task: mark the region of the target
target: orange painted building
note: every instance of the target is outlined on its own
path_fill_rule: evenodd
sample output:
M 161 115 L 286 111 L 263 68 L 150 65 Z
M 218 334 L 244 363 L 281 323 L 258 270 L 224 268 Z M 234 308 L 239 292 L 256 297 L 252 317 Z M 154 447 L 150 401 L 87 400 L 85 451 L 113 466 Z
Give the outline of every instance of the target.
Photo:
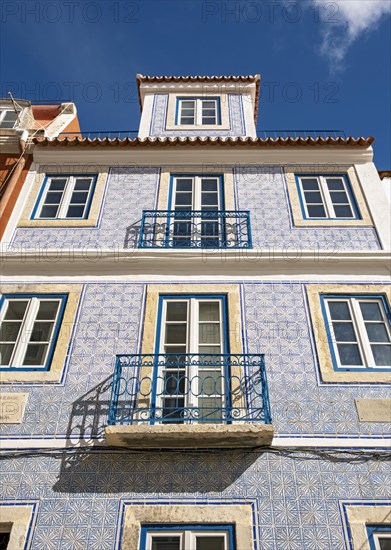
M 80 128 L 75 103 L 61 103 L 53 105 L 31 105 L 30 101 L 2 99 L 0 103 L 0 239 L 1 239 L 19 196 L 32 162 L 33 137 L 56 137 L 64 132 L 71 132 L 80 133 Z

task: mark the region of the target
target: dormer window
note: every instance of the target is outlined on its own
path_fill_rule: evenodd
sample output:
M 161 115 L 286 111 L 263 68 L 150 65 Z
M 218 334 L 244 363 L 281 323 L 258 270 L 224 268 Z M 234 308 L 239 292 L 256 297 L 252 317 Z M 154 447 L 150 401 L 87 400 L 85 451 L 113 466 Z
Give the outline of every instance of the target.
M 176 125 L 185 126 L 190 126 L 221 125 L 220 101 L 219 98 L 214 97 L 202 98 L 178 98 Z
M 13 110 L 5 109 L 1 109 L 0 112 L 0 128 L 9 129 L 13 129 L 15 126 L 17 122 L 18 118 L 18 114 Z

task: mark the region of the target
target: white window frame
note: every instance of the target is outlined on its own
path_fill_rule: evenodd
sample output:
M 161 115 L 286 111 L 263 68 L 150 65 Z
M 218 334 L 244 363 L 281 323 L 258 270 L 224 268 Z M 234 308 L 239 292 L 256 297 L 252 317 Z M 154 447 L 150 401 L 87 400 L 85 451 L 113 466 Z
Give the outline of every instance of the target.
M 59 324 L 59 318 L 62 302 L 62 298 L 58 297 L 18 297 L 16 294 L 15 297 L 6 297 L 3 302 L 0 314 L 0 327 L 4 319 L 8 306 L 9 302 L 24 301 L 29 301 L 27 306 L 15 344 L 13 352 L 11 356 L 9 364 L 0 366 L 2 370 L 6 369 L 19 368 L 26 370 L 42 369 L 46 366 L 48 357 L 52 347 L 53 337 Z M 27 348 L 30 342 L 30 338 L 39 308 L 40 303 L 45 301 L 58 301 L 58 306 L 56 316 L 53 321 L 53 329 L 49 340 L 47 343 L 47 350 L 42 364 L 38 365 L 22 365 L 26 352 Z
M 180 97 L 182 98 L 178 98 L 179 103 L 178 108 L 178 119 L 177 126 L 216 126 L 220 125 L 221 114 L 219 110 L 220 103 L 218 98 L 214 97 L 208 98 L 207 97 L 199 98 L 189 97 L 191 98 Z M 182 124 L 182 101 L 194 101 L 194 124 Z M 213 101 L 215 105 L 215 122 L 211 124 L 202 123 L 203 101 Z
M 197 211 L 201 211 L 202 185 L 202 180 L 209 179 L 217 180 L 217 184 L 218 206 L 217 211 L 222 211 L 221 180 L 220 174 L 215 176 L 211 175 L 202 176 L 204 175 L 175 175 L 173 178 L 173 185 L 170 209 L 175 210 L 176 197 L 177 189 L 177 184 L 178 180 L 185 179 L 193 179 L 192 196 L 192 203 L 191 210 Z
M 19 114 L 12 109 L 0 109 L 0 130 L 8 130 L 13 129 L 18 125 L 19 119 Z M 2 123 L 5 117 L 7 112 L 15 112 L 16 116 L 16 119 L 14 125 L 10 128 L 1 126 Z
M 202 531 L 202 529 L 196 530 L 191 530 L 165 531 L 162 525 L 162 531 L 147 531 L 146 538 L 146 543 L 145 550 L 152 550 L 153 537 L 171 537 L 176 536 L 180 537 L 180 550 L 196 550 L 197 536 L 203 536 L 224 538 L 224 550 L 230 550 L 229 543 L 228 532 L 221 530 L 208 530 Z
M 391 332 L 389 323 L 382 300 L 376 296 L 372 298 L 348 297 L 344 296 L 338 297 L 330 297 L 324 296 L 325 309 L 327 317 L 328 326 L 335 357 L 338 364 L 338 368 L 345 369 L 390 369 L 391 365 L 385 366 L 380 366 L 376 365 L 370 342 L 367 333 L 364 320 L 361 313 L 359 302 L 374 302 L 378 303 L 381 313 L 383 322 L 391 342 Z M 333 322 L 339 322 L 332 319 L 329 308 L 329 302 L 340 302 L 342 301 L 346 302 L 348 306 L 360 353 L 363 361 L 363 365 L 342 365 L 340 361 L 336 337 L 333 328 Z
M 343 176 L 330 174 L 322 175 L 298 175 L 298 178 L 302 203 L 304 207 L 306 218 L 320 220 L 334 219 L 341 220 L 353 220 L 357 218 L 355 205 L 353 203 L 350 190 L 348 188 L 346 179 Z M 344 189 L 352 212 L 352 217 L 338 217 L 335 212 L 334 207 L 327 184 L 327 178 L 339 178 L 343 183 Z M 305 192 L 302 185 L 302 181 L 308 179 L 317 179 L 322 200 L 326 215 L 325 217 L 315 217 L 309 215 L 305 196 Z
M 375 545 L 375 549 L 377 550 L 381 550 L 379 539 L 382 538 L 387 539 L 391 539 L 391 531 L 389 532 L 382 532 L 378 531 L 380 532 L 373 532 L 373 540 Z
M 45 185 L 45 190 L 39 203 L 37 211 L 33 219 L 46 220 L 52 219 L 75 220 L 84 219 L 87 207 L 90 203 L 94 187 L 94 176 L 88 175 L 80 175 L 74 176 L 57 174 L 59 175 L 48 176 Z M 51 182 L 56 179 L 67 179 L 65 186 L 57 213 L 55 218 L 41 217 L 41 213 L 45 203 Z M 74 189 L 78 179 L 90 179 L 91 181 L 90 186 L 82 215 L 77 217 L 67 217 L 66 215 Z
M 224 323 L 226 322 L 223 316 L 223 301 L 219 298 L 212 298 L 205 297 L 199 298 L 195 297 L 187 298 L 178 296 L 178 298 L 168 298 L 163 300 L 162 315 L 162 320 L 160 330 L 160 354 L 171 353 L 165 350 L 165 333 L 167 318 L 167 304 L 175 302 L 187 302 L 187 314 L 186 349 L 185 353 L 190 354 L 200 355 L 199 346 L 199 303 L 209 303 L 213 302 L 219 304 L 220 344 L 220 353 L 223 354 L 225 345 L 224 336 Z M 185 376 L 190 380 L 196 380 L 195 389 L 194 393 L 189 391 L 185 385 L 184 403 L 184 407 L 198 407 L 199 387 L 198 366 L 191 364 L 186 366 L 186 371 Z M 163 393 L 164 385 L 163 376 L 159 376 L 157 386 L 157 403 L 159 407 L 163 407 L 164 397 Z M 223 393 L 221 396 L 221 407 L 225 408 L 226 397 Z M 216 397 L 213 393 L 210 397 Z M 212 346 L 218 344 L 208 344 Z M 223 377 L 226 374 L 222 372 Z M 222 371 L 224 366 L 221 365 Z

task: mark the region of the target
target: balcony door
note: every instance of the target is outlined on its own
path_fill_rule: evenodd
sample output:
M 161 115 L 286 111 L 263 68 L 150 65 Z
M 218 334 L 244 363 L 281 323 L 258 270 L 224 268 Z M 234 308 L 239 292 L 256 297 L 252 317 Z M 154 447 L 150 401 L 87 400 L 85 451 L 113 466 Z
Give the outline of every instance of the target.
M 161 303 L 161 319 L 159 353 L 164 355 L 157 370 L 156 393 L 156 418 L 165 423 L 219 422 L 224 418 L 223 411 L 227 406 L 224 388 L 227 386 L 227 362 L 222 354 L 226 353 L 226 331 L 224 326 L 225 312 L 225 298 L 206 297 L 176 297 L 164 298 Z
M 174 212 L 173 219 L 169 220 L 172 243 L 174 247 L 219 247 L 223 238 L 224 218 L 218 215 L 224 210 L 223 200 L 222 181 L 221 176 L 173 176 L 170 210 Z

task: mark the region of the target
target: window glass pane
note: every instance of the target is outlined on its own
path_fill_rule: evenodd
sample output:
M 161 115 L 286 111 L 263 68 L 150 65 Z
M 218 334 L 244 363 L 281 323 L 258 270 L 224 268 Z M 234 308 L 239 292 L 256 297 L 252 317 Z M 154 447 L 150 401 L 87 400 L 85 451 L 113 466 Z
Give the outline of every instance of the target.
M 205 205 L 218 205 L 218 194 L 216 193 L 202 193 L 202 204 Z
M 340 323 L 336 322 L 338 323 L 333 323 L 333 327 L 336 340 L 342 342 L 356 342 L 357 340 L 355 334 L 354 328 L 352 323 Z
M 50 301 L 42 300 L 44 301 L 40 301 L 39 308 L 36 319 L 39 320 L 54 320 L 58 311 L 59 303 L 58 301 Z
M 225 550 L 224 537 L 215 537 L 201 536 L 203 537 L 198 536 L 196 539 L 196 550 Z
M 176 205 L 184 205 L 191 206 L 192 204 L 192 194 L 190 193 L 177 193 L 176 196 Z
M 199 321 L 219 321 L 219 303 L 215 302 L 209 303 L 203 302 L 199 302 Z
M 30 342 L 48 342 L 50 339 L 54 325 L 54 323 L 50 322 L 35 322 L 31 333 Z
M 72 195 L 70 203 L 73 204 L 82 204 L 84 205 L 87 201 L 88 193 L 83 191 L 76 191 L 72 193 Z
M 40 218 L 52 218 L 56 217 L 58 209 L 58 205 L 56 206 L 43 206 L 41 211 Z
M 320 192 L 305 192 L 305 196 L 307 204 L 311 204 L 309 203 L 316 204 L 323 204 L 322 198 Z
M 79 218 L 83 217 L 85 206 L 83 205 L 79 206 L 69 206 L 66 216 L 68 218 Z
M 326 179 L 328 188 L 331 191 L 344 190 L 344 184 L 341 178 L 328 178 Z
M 181 117 L 181 124 L 185 125 L 187 124 L 189 125 L 194 124 L 194 117 Z
M 5 366 L 9 365 L 11 357 L 13 352 L 14 346 L 14 344 L 0 344 L 0 364 L 1 366 Z
M 217 180 L 206 179 L 202 179 L 201 183 L 202 187 L 202 191 L 217 191 Z
M 61 192 L 50 192 L 52 191 L 48 192 L 46 197 L 45 200 L 45 204 L 58 204 L 61 202 L 62 194 Z
M 331 192 L 330 194 L 333 204 L 349 204 L 349 201 L 345 192 Z
M 331 317 L 331 319 L 336 320 L 350 320 L 351 318 L 348 305 L 347 302 L 333 302 L 329 301 L 328 304 Z
M 62 191 L 66 188 L 65 187 L 67 180 L 65 179 L 52 179 L 50 183 L 49 190 L 52 191 Z
M 166 325 L 166 337 L 165 342 L 168 343 L 179 344 L 186 343 L 186 338 L 187 328 L 186 324 L 175 324 L 171 325 Z
M 216 104 L 214 100 L 209 100 L 211 101 L 205 100 L 203 100 L 202 106 L 203 104 L 203 109 L 215 109 Z
M 316 206 L 308 206 L 307 208 L 309 217 L 319 218 L 323 218 L 326 217 L 326 213 L 324 208 L 322 205 Z
M 187 317 L 187 302 L 167 302 L 167 321 L 186 321 Z
M 363 318 L 366 321 L 383 321 L 381 310 L 378 302 L 360 302 L 360 307 Z
M 90 187 L 92 179 L 84 179 L 78 178 L 76 181 L 74 189 L 76 191 L 81 191 L 83 190 L 88 191 Z
M 391 366 L 391 346 L 389 345 L 371 345 L 372 350 L 374 357 L 376 366 Z
M 391 550 L 391 539 L 390 537 L 386 538 L 381 536 L 378 537 L 378 542 L 380 549 L 381 550 Z
M 17 120 L 17 114 L 15 111 L 11 110 L 7 110 L 0 124 L 0 127 L 10 129 L 14 127 Z
M 214 371 L 204 369 L 199 371 L 198 375 L 199 377 L 199 393 L 205 395 L 222 395 L 222 378 L 220 370 Z
M 48 347 L 48 345 L 40 344 L 29 344 L 27 347 L 26 354 L 22 365 L 29 366 L 42 366 L 44 363 Z
M 357 344 L 338 344 L 337 346 L 339 354 L 341 365 L 358 366 L 363 365 L 360 352 Z
M 152 545 L 151 550 L 180 550 L 180 537 L 162 537 L 154 536 L 152 540 Z
M 210 323 L 204 323 L 199 325 L 199 344 L 215 344 L 220 342 L 220 325 L 217 323 L 212 324 Z
M 192 179 L 177 179 L 176 182 L 176 190 L 179 191 L 192 191 L 192 187 L 193 181 Z
M 319 189 L 319 187 L 317 179 L 302 179 L 302 186 L 304 191 L 314 191 Z
M 16 342 L 22 323 L 13 321 L 3 321 L 1 325 L 0 332 L 0 341 L 5 342 Z
M 194 100 L 182 100 L 181 103 L 182 109 L 194 109 Z
M 19 301 L 9 300 L 8 303 L 7 311 L 4 318 L 6 320 L 22 320 L 25 314 L 28 302 L 27 300 L 23 300 Z
M 0 550 L 5 550 L 8 548 L 10 537 L 10 531 L 2 531 L 4 532 L 0 532 Z
M 353 213 L 351 208 L 348 204 L 343 206 L 334 206 L 334 210 L 336 218 L 351 218 L 353 217 Z
M 388 342 L 390 341 L 385 325 L 382 323 L 367 323 L 365 324 L 368 336 L 370 342 Z

